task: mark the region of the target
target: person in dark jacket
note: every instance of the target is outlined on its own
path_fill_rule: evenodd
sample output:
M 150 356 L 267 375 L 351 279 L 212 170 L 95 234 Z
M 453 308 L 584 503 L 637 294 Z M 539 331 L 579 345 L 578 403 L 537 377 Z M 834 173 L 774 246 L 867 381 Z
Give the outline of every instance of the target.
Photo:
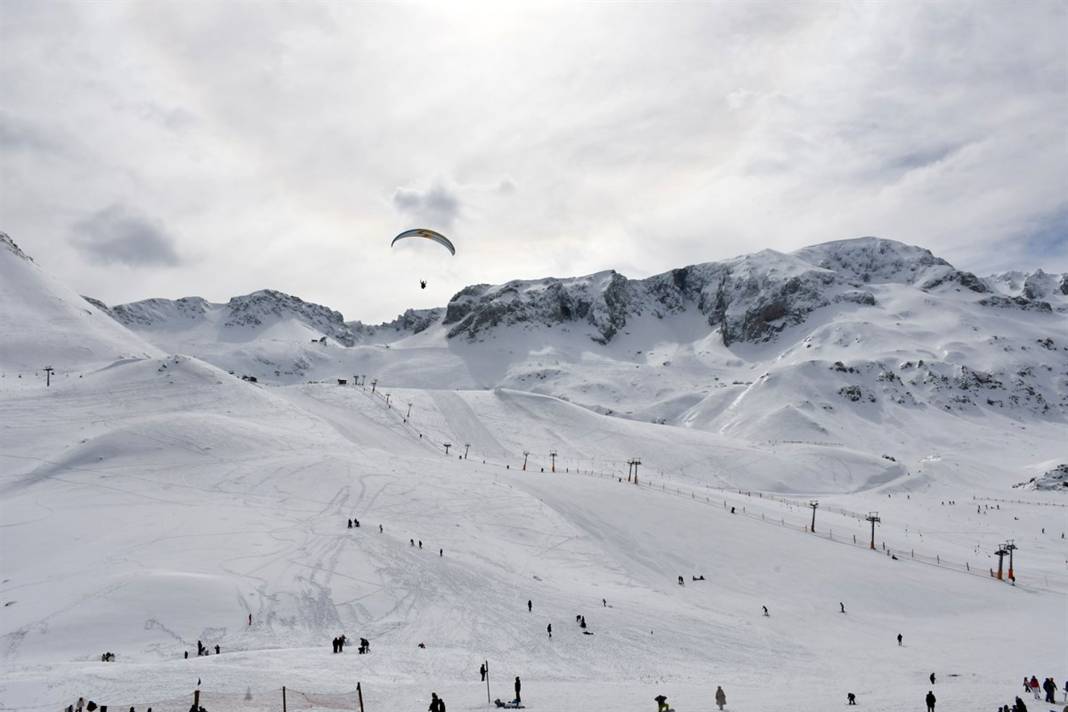
M 446 712 L 445 704 L 441 698 L 440 699 L 436 693 L 432 693 L 432 699 L 429 707 L 428 708 L 428 712 Z
M 514 684 L 515 696 L 515 700 L 518 705 L 521 701 L 521 693 L 520 695 L 521 688 L 521 684 L 520 677 L 516 676 Z
M 715 702 L 721 711 L 726 703 L 726 697 L 724 692 L 721 686 L 717 686 L 717 689 L 715 695 Z
M 486 668 L 485 664 L 484 663 L 480 665 L 480 670 L 481 681 L 485 683 L 487 669 Z
M 550 622 L 547 626 L 547 628 L 548 638 L 551 639 L 552 637 L 552 626 Z
M 927 708 L 927 712 L 935 712 L 935 708 L 936 698 L 933 693 L 933 691 L 929 691 L 926 696 L 925 700 Z
M 935 673 L 932 672 L 929 677 L 930 682 L 932 685 L 935 684 L 936 678 Z
M 1013 708 L 1014 712 L 1027 712 L 1027 708 L 1023 700 L 1018 696 L 1017 696 L 1015 700 L 1015 704 Z

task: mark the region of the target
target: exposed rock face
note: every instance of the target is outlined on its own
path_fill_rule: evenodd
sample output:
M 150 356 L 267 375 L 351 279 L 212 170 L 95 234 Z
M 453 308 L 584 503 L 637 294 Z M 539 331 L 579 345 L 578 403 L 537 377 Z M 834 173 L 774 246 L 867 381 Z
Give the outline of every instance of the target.
M 0 248 L 5 248 L 9 250 L 18 257 L 32 263 L 33 259 L 19 248 L 19 247 L 9 235 L 3 232 L 0 232 Z

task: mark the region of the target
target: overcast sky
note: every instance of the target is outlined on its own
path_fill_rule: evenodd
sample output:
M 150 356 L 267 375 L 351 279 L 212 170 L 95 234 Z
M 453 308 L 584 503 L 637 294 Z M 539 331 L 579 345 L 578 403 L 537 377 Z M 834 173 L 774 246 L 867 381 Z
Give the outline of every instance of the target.
M 112 304 L 150 297 L 202 296 L 215 301 L 270 287 L 339 309 L 348 319 L 383 320 L 411 307 L 442 305 L 465 284 L 587 273 L 612 268 L 634 277 L 767 248 L 785 251 L 827 240 L 874 235 L 925 246 L 964 269 L 982 272 L 1006 269 L 1068 270 L 1068 21 L 1065 2 L 695 3 L 451 3 L 403 4 L 164 1 L 76 3 L 0 0 L 0 224 L 35 260 L 82 292 Z M 455 258 L 427 240 L 390 250 L 391 236 L 410 227 L 436 227 L 455 239 Z

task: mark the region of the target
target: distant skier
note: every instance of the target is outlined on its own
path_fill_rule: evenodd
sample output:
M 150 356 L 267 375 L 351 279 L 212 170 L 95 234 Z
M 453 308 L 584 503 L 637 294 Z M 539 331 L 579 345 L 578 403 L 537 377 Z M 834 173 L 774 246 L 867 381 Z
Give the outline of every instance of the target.
M 847 704 L 851 706 L 856 706 L 856 697 L 854 693 L 850 692 L 847 695 Z
M 684 586 L 684 579 L 682 575 L 678 576 L 678 585 L 683 586 Z
M 719 710 L 723 710 L 726 703 L 726 697 L 724 692 L 721 686 L 717 686 L 717 689 L 715 695 L 715 701 L 717 705 Z
M 349 519 L 347 528 L 351 529 L 352 527 L 353 529 L 353 524 L 352 519 Z
M 517 677 L 516 675 L 514 684 L 515 698 L 515 702 L 517 705 L 521 703 L 521 681 L 518 675 Z
M 765 617 L 769 617 L 769 611 L 766 605 L 762 605 L 763 612 L 763 616 Z
M 423 548 L 423 544 L 422 540 L 419 540 L 418 543 L 418 548 L 421 550 Z
M 899 633 L 897 636 L 897 640 L 899 647 L 902 646 L 903 636 Z
M 933 686 L 935 684 L 936 678 L 935 673 L 932 672 L 929 677 L 930 682 Z
M 383 525 L 380 524 L 379 527 L 380 533 L 382 533 L 384 532 Z
M 215 651 L 217 655 L 220 654 L 221 650 L 220 645 L 216 644 L 215 647 Z
M 580 616 L 579 627 L 583 630 L 587 629 L 587 624 L 584 616 Z
M 413 547 L 415 546 L 415 542 L 414 539 L 410 539 L 410 546 Z
M 527 603 L 528 607 L 528 612 L 532 612 L 532 601 L 530 600 L 529 599 Z
M 439 557 L 443 558 L 443 548 L 439 548 Z
M 547 630 L 548 638 L 551 639 L 552 637 L 552 626 L 550 622 L 547 626 Z
M 603 607 L 607 607 L 607 603 L 605 598 L 602 598 L 602 603 Z
M 433 691 L 431 702 L 427 712 L 446 712 L 445 704 L 442 699 L 438 697 L 437 693 Z
M 933 691 L 929 691 L 926 696 L 925 700 L 927 708 L 927 712 L 935 712 L 935 708 L 936 698 L 933 693 Z
M 248 625 L 251 626 L 252 624 L 252 615 L 253 614 L 249 613 L 248 618 Z
M 353 519 L 354 526 L 355 528 L 359 528 L 360 527 L 360 523 L 358 519 L 356 518 Z
M 845 610 L 844 603 L 840 602 L 840 611 L 843 615 L 846 611 Z
M 671 712 L 667 700 L 666 696 L 662 695 L 658 695 L 653 699 L 658 703 L 657 712 Z

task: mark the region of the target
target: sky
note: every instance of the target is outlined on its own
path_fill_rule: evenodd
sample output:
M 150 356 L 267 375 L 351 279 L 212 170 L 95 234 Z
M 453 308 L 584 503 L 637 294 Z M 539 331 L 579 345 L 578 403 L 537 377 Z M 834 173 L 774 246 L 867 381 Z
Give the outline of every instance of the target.
M 1068 8 L 1065 2 L 911 2 L 419 3 L 168 1 L 76 3 L 0 0 L 0 227 L 40 264 L 83 293 L 113 304 L 153 297 L 202 296 L 216 302 L 266 287 L 285 291 L 367 322 L 387 320 L 410 307 L 440 306 L 467 284 L 579 275 L 611 268 L 633 278 L 764 249 L 787 251 L 823 241 L 875 235 L 926 247 L 961 268 L 981 273 L 1012 269 L 1068 271 Z M 436 228 L 454 239 L 457 256 L 426 240 L 389 247 L 392 236 L 411 227 Z

